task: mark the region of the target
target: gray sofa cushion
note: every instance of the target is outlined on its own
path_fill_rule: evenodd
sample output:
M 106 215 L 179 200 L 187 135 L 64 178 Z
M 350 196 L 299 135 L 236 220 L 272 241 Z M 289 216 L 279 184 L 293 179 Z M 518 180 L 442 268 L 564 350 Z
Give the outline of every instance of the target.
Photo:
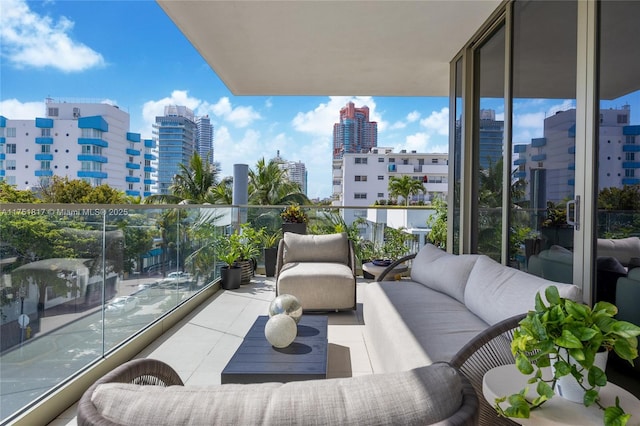
M 364 291 L 363 311 L 365 326 L 364 332 L 374 372 L 378 373 L 407 370 L 439 361 L 449 361 L 469 340 L 487 327 L 486 323 L 468 310 L 466 306 L 446 294 L 430 289 L 422 284 L 410 281 L 400 282 L 376 282 L 368 284 Z
M 304 235 L 286 232 L 283 237 L 284 243 L 284 250 L 283 259 L 284 263 L 299 262 L 335 262 L 348 264 L 349 254 L 348 239 L 346 233 L 342 233 L 322 235 Z
M 158 386 L 145 386 L 117 383 L 100 384 L 92 394 L 92 401 L 98 412 L 113 422 L 124 425 L 208 425 L 212 424 L 229 425 L 303 425 L 307 424 L 320 425 L 352 424 L 375 425 L 391 425 L 432 424 L 451 416 L 462 404 L 462 385 L 457 371 L 444 363 L 401 373 L 301 382 L 242 385 L 228 384 L 208 387 Z
M 535 296 L 537 292 L 541 292 L 544 298 L 544 289 L 550 285 L 556 285 L 562 297 L 580 301 L 582 297 L 581 291 L 577 286 L 570 284 L 553 283 L 549 281 L 513 268 L 506 267 L 482 254 L 477 260 L 469 276 L 464 297 L 466 306 L 479 317 L 491 325 L 517 314 L 524 313 L 535 308 Z
M 469 275 L 479 255 L 456 255 L 450 254 L 438 248 L 431 244 L 426 244 L 417 254 L 412 264 L 411 275 L 412 280 L 423 284 L 433 289 L 437 290 L 453 297 L 460 302 L 464 304 L 464 290 Z
M 597 243 L 597 256 L 599 257 L 603 256 L 614 257 L 624 265 L 629 265 L 630 261 L 632 257 L 640 257 L 640 238 L 636 237 L 627 237 L 629 238 L 615 239 L 606 239 L 598 238 Z
M 278 276 L 277 283 L 278 294 L 293 294 L 298 298 L 305 310 L 342 309 L 350 309 L 354 307 L 355 287 L 355 278 L 350 267 L 342 263 L 308 262 L 299 263 L 285 263 Z

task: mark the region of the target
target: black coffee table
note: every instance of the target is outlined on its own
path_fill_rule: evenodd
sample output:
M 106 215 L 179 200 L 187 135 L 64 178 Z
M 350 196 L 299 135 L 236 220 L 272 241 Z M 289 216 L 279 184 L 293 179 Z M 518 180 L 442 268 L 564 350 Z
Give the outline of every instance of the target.
M 250 329 L 240 346 L 224 369 L 221 374 L 221 383 L 254 383 L 299 381 L 326 378 L 328 349 L 327 333 L 328 317 L 320 315 L 303 315 L 298 325 L 298 335 L 292 344 L 285 348 L 274 348 L 265 338 L 264 329 L 269 316 L 259 316 Z

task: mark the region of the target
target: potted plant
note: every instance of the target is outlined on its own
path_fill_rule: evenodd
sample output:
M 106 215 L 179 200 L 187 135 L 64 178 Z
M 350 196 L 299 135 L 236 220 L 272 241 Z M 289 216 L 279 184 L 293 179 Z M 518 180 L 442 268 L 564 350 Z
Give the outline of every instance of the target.
M 248 284 L 254 272 L 256 264 L 256 258 L 259 253 L 263 229 L 257 230 L 248 223 L 243 223 L 240 228 L 240 232 L 237 237 L 238 241 L 238 246 L 236 263 L 241 267 L 242 271 L 241 284 Z
M 220 270 L 221 276 L 221 285 L 223 289 L 236 289 L 240 287 L 241 281 L 241 268 L 235 263 L 239 255 L 238 249 L 239 245 L 239 237 L 237 233 L 234 233 L 230 235 L 223 235 L 215 240 L 215 251 L 217 258 L 225 264 Z
M 535 310 L 528 313 L 514 333 L 511 349 L 516 361 L 516 366 L 521 373 L 532 376 L 528 383 L 536 386 L 537 397 L 531 401 L 526 399 L 527 389 L 513 395 L 496 399 L 496 411 L 505 417 L 528 418 L 531 410 L 540 406 L 558 392 L 557 386 L 559 381 L 565 378 L 572 380 L 584 391 L 583 402 L 586 407 L 596 403 L 604 412 L 604 425 L 625 425 L 629 418 L 617 401 L 614 406 L 603 407 L 598 400 L 598 388 L 608 383 L 603 367 L 596 366 L 596 358 L 613 350 L 619 357 L 632 363 L 638 356 L 638 338 L 640 327 L 628 322 L 616 320 L 617 308 L 608 302 L 597 302 L 593 308 L 559 296 L 557 287 L 551 286 L 545 289 L 546 305 L 538 292 L 535 301 Z M 552 374 L 549 379 L 545 378 L 542 369 L 546 367 L 552 367 Z M 509 406 L 504 408 L 500 405 L 508 401 Z
M 261 241 L 263 249 L 265 268 L 265 275 L 268 277 L 273 277 L 275 273 L 277 258 L 278 244 L 282 236 L 282 230 L 280 229 L 270 232 L 263 228 L 261 236 Z
M 308 217 L 306 213 L 298 204 L 293 204 L 286 207 L 280 215 L 283 221 L 282 228 L 282 232 L 291 232 L 301 234 L 306 234 L 306 225 L 308 221 Z

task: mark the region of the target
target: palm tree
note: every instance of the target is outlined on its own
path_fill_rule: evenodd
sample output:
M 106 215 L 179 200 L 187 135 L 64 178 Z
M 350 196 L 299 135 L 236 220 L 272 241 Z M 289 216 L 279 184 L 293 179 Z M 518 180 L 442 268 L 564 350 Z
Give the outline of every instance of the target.
M 267 163 L 263 157 L 256 163 L 256 169 L 249 169 L 249 204 L 259 205 L 304 204 L 309 204 L 309 200 L 305 194 L 301 192 L 300 185 L 288 179 L 286 170 L 281 169 L 278 163 L 272 160 Z
M 215 204 L 230 205 L 233 203 L 233 177 L 227 176 L 218 183 L 212 187 L 205 201 L 211 204 Z
M 211 166 L 208 160 L 203 162 L 199 154 L 195 152 L 190 159 L 188 166 L 181 163 L 178 165 L 179 173 L 174 176 L 173 182 L 169 189 L 172 194 L 163 194 L 151 195 L 145 199 L 145 203 L 160 203 L 175 204 L 180 203 L 197 204 L 201 204 L 208 201 L 212 187 L 216 186 L 217 178 L 217 170 Z
M 405 175 L 399 178 L 392 175 L 389 180 L 388 189 L 391 197 L 397 197 L 399 196 L 403 198 L 407 207 L 411 198 L 408 197 L 421 193 L 425 193 L 425 189 L 421 180 L 415 179 L 407 175 Z

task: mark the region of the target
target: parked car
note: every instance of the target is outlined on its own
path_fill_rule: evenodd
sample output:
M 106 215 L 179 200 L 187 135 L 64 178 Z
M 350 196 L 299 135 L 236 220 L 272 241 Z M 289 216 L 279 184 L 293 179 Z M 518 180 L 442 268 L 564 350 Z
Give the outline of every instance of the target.
M 137 307 L 138 303 L 138 299 L 136 297 L 128 296 L 122 296 L 114 299 L 105 306 L 105 314 L 112 315 L 120 315 L 129 312 L 133 310 Z

